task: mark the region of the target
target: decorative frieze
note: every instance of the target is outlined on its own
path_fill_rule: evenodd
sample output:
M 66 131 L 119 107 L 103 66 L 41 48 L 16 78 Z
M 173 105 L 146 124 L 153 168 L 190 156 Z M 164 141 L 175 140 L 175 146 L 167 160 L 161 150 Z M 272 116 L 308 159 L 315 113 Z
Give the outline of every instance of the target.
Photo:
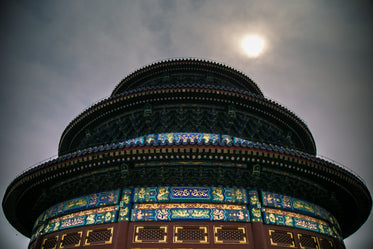
M 108 223 L 113 223 L 117 220 L 117 216 L 119 208 L 119 206 L 115 205 L 117 206 L 112 206 L 86 210 L 78 212 L 73 213 L 53 219 L 49 221 L 45 224 L 39 226 L 33 234 L 31 238 L 32 241 L 36 239 L 38 236 L 62 230 L 90 225 L 94 225 Z
M 63 215 L 69 213 L 75 212 L 79 210 L 83 210 L 103 206 L 117 205 L 118 203 L 119 194 L 120 190 L 115 190 L 111 191 L 108 191 L 97 193 L 92 194 L 80 197 L 60 203 L 51 207 L 42 214 L 39 217 L 35 223 L 34 230 L 38 226 L 42 224 L 47 220 L 51 219 L 54 217 Z
M 145 207 L 139 204 L 135 204 L 132 213 L 132 221 L 190 221 L 194 220 L 205 221 L 230 221 L 245 222 L 249 222 L 249 217 L 247 208 L 243 205 L 237 205 L 237 209 L 224 209 L 216 208 L 214 204 L 209 204 L 208 206 L 195 203 L 193 208 L 186 207 L 184 203 L 174 204 L 173 203 L 172 208 L 151 208 L 151 206 L 147 206 Z M 221 205 L 216 207 L 222 207 Z
M 303 200 L 285 195 L 264 191 L 262 191 L 263 206 L 273 208 L 277 208 L 286 210 L 290 210 L 294 212 L 301 213 L 313 216 L 323 220 L 327 221 L 332 224 L 333 228 L 335 229 L 335 233 L 340 233 L 340 227 L 337 221 L 333 215 L 329 212 L 323 208 L 319 206 Z
M 211 187 L 143 187 L 139 188 L 134 188 L 134 197 L 133 202 L 137 203 L 154 202 L 201 202 L 224 203 L 248 204 L 246 190 L 243 188 Z
M 333 227 L 327 222 L 307 215 L 286 211 L 275 209 L 267 208 L 263 208 L 263 223 L 273 225 L 285 226 L 290 227 L 296 228 L 303 229 L 328 235 L 334 237 L 339 237 L 337 232 L 334 227 Z
M 337 221 L 328 211 L 314 204 L 295 198 L 266 191 L 248 190 L 244 188 L 207 186 L 155 186 L 153 187 L 138 187 L 97 193 L 76 198 L 53 206 L 41 215 L 35 225 L 31 241 L 35 240 L 38 236 L 66 229 L 90 225 L 106 223 L 114 223 L 120 221 L 145 222 L 150 221 L 211 221 L 234 222 L 261 222 L 265 224 L 283 226 L 307 230 L 341 239 Z M 220 238 L 226 238 L 219 233 Z
M 132 204 L 131 200 L 132 196 L 132 189 L 123 189 L 122 192 L 122 194 L 119 205 L 119 210 L 118 221 L 129 221 L 131 214 L 131 208 Z

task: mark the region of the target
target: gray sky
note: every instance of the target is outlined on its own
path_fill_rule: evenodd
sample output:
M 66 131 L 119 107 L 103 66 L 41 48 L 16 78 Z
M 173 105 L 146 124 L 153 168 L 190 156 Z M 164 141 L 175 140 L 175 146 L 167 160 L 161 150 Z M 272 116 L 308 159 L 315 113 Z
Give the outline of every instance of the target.
M 373 189 L 373 175 L 370 157 L 373 134 L 372 108 L 373 48 L 373 6 L 372 1 L 331 1 L 311 0 L 251 1 L 247 0 L 205 1 L 139 1 L 51 1 L 1 1 L 0 41 L 1 45 L 0 76 L 1 152 L 0 193 L 2 198 L 9 183 L 20 173 L 34 164 L 57 154 L 57 147 L 61 133 L 69 122 L 86 108 L 100 99 L 108 96 L 121 79 L 138 68 L 153 62 L 169 58 L 194 57 L 213 60 L 234 67 L 251 77 L 263 91 L 264 95 L 286 106 L 306 122 L 314 136 L 319 155 L 324 155 L 345 165 L 364 178 L 371 193 Z M 0 218 L 1 243 L 7 242 L 2 248 L 12 249 L 27 248 L 28 240 L 11 227 L 1 211 Z M 344 241 L 348 249 L 367 249 L 372 245 L 373 215 L 360 230 Z M 242 52 L 240 41 L 244 35 L 254 33 L 262 36 L 266 43 L 264 52 L 258 58 L 250 58 Z

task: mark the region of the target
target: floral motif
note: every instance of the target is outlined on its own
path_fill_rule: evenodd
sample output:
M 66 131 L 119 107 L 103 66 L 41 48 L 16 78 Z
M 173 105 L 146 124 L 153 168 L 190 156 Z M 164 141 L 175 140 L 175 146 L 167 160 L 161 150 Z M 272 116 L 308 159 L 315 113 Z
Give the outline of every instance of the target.
M 223 220 L 225 218 L 224 211 L 225 210 L 218 209 L 214 209 L 213 214 L 214 220 Z
M 166 209 L 159 209 L 161 210 L 157 210 L 157 218 L 160 220 L 167 220 L 168 218 L 168 213 Z
M 168 187 L 160 187 L 158 191 L 159 191 L 158 194 L 158 196 L 157 197 L 159 201 L 166 200 L 168 200 L 168 193 L 169 195 Z

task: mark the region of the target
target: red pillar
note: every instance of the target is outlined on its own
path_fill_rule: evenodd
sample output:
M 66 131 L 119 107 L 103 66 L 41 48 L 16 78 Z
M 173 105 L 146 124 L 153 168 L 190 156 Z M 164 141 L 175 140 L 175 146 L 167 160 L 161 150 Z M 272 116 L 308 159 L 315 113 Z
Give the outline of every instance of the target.
M 127 221 L 119 221 L 117 227 L 115 234 L 114 246 L 113 249 L 127 249 L 128 241 L 129 237 L 128 239 L 129 222 Z
M 254 242 L 254 248 L 257 249 L 267 249 L 267 244 L 266 237 L 264 233 L 264 229 L 263 224 L 262 222 L 252 222 L 252 230 Z

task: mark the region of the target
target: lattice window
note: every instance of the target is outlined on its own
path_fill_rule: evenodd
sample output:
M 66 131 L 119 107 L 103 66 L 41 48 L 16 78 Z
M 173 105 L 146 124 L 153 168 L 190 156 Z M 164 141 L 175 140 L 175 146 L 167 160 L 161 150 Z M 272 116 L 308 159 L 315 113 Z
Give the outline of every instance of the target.
M 320 249 L 333 249 L 335 248 L 332 241 L 327 239 L 319 238 L 319 241 Z
M 175 226 L 174 242 L 177 243 L 208 243 L 208 230 L 207 226 Z
M 135 236 L 134 241 L 137 242 L 155 242 L 162 243 L 166 242 L 167 238 L 167 226 L 136 226 L 135 229 Z
M 111 244 L 112 242 L 113 231 L 113 227 L 109 228 L 99 229 L 92 230 L 88 230 L 87 232 L 87 236 L 85 241 L 85 245 L 98 244 Z
M 57 246 L 58 236 L 54 236 L 52 237 L 48 237 L 43 240 L 42 247 L 40 248 L 45 249 L 53 249 L 57 248 Z
M 278 230 L 269 230 L 270 240 L 270 244 L 276 246 L 295 247 L 295 243 L 293 235 L 291 232 L 284 231 Z
M 60 248 L 64 248 L 75 247 L 80 246 L 82 234 L 82 232 L 73 232 L 75 233 L 64 234 L 62 237 L 60 245 Z
M 246 237 L 246 231 L 245 227 L 229 226 L 222 226 L 218 227 L 214 227 L 215 244 L 216 243 L 245 243 L 247 242 Z
M 313 236 L 309 235 L 302 234 L 298 234 L 299 244 L 300 242 L 300 247 L 303 249 L 319 249 L 317 241 L 317 238 Z

